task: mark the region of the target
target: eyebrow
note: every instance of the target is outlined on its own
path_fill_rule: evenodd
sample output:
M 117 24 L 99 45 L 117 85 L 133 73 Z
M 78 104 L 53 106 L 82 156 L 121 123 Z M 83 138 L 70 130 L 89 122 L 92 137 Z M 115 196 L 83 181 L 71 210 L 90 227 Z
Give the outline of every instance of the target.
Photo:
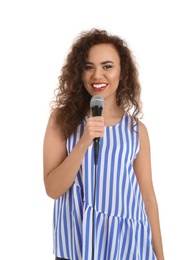
M 108 61 L 101 62 L 101 65 L 104 65 L 110 63 L 114 64 L 114 62 L 108 60 Z M 89 64 L 93 65 L 93 63 L 88 61 L 86 62 L 85 63 L 85 64 Z

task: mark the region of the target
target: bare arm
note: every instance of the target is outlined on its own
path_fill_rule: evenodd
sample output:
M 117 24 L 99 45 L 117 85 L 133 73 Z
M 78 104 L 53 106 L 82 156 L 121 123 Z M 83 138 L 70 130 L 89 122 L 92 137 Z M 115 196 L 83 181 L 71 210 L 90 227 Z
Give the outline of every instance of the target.
M 104 128 L 104 121 L 102 117 L 90 117 L 84 129 L 84 132 L 81 138 L 67 157 L 66 144 L 66 140 L 62 140 L 59 130 L 55 123 L 55 113 L 51 113 L 46 130 L 44 139 L 43 152 L 44 180 L 45 188 L 47 193 L 51 198 L 56 199 L 66 192 L 70 187 L 75 179 L 79 168 L 81 164 L 84 157 L 86 151 L 91 144 L 94 138 L 103 136 Z
M 140 148 L 138 156 L 135 160 L 134 164 L 134 168 L 136 175 L 140 188 L 143 198 L 145 205 L 148 218 L 149 219 L 152 231 L 153 248 L 158 260 L 164 260 L 164 255 L 163 250 L 161 233 L 160 226 L 158 208 L 158 206 L 154 190 L 152 179 L 151 165 L 150 150 L 150 144 L 147 130 L 144 124 L 140 122 L 140 128 L 139 126 L 140 131 L 139 135 L 140 141 Z

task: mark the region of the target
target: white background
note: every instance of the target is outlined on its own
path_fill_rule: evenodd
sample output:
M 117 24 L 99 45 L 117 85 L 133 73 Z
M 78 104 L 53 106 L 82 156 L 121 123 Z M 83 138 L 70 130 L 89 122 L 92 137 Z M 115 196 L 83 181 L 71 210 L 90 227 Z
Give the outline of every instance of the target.
M 148 0 L 122 1 L 106 0 L 92 1 L 88 0 L 22 1 L 4 1 L 0 3 L 0 119 L 1 124 L 0 133 L 0 230 L 1 259 L 16 259 L 33 260 L 37 259 L 54 260 L 52 252 L 52 225 L 53 201 L 46 195 L 43 183 L 42 160 L 42 153 L 43 137 L 49 114 L 49 103 L 53 96 L 53 92 L 57 85 L 57 79 L 67 53 L 72 42 L 81 31 L 97 27 L 118 35 L 126 40 L 137 59 L 142 87 L 144 122 L 148 129 L 151 142 L 152 164 L 154 184 L 159 206 L 161 225 L 166 260 L 191 260 L 196 259 L 195 247 L 196 217 L 195 205 L 196 191 L 195 177 L 196 173 L 195 161 L 196 129 L 195 118 L 196 108 L 195 101 L 196 75 L 196 48 L 195 29 L 196 21 L 194 1 L 166 1 Z

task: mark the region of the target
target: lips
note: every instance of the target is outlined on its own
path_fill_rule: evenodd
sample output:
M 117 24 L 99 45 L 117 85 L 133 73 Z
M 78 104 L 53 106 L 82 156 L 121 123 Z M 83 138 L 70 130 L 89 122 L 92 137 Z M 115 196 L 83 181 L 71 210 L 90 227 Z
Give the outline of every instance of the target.
M 95 84 L 92 84 L 93 90 L 96 91 L 103 91 L 107 86 L 107 84 L 105 83 L 99 83 Z

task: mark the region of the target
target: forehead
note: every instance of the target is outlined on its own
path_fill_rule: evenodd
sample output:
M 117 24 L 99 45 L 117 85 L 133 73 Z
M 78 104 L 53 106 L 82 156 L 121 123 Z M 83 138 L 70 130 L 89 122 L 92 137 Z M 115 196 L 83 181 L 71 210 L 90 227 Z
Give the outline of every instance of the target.
M 108 60 L 113 61 L 120 61 L 120 58 L 118 53 L 114 46 L 111 44 L 98 44 L 93 46 L 89 49 L 88 56 L 88 61 L 94 61 L 92 60 L 100 61 L 104 61 Z

